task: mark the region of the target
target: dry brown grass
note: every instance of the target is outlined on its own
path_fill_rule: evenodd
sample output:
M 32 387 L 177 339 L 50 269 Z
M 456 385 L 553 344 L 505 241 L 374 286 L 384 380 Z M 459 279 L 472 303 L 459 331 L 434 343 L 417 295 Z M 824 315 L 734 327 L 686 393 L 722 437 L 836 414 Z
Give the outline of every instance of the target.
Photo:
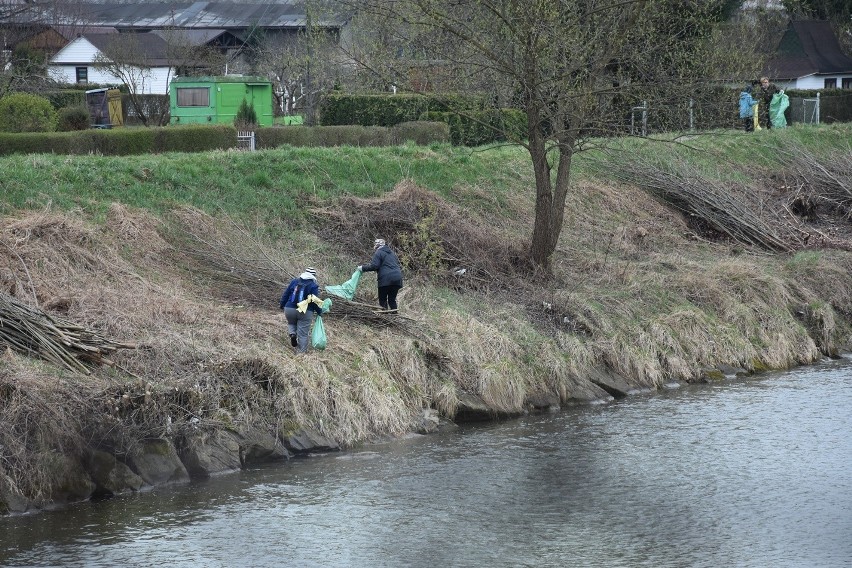
M 424 189 L 403 183 L 394 192 L 376 200 L 345 200 L 318 213 L 330 222 L 319 236 L 300 228 L 296 243 L 270 242 L 263 231 L 187 209 L 166 222 L 116 204 L 102 225 L 86 221 L 79 212 L 61 214 L 49 210 L 4 218 L 0 232 L 0 286 L 20 300 L 142 348 L 116 355 L 117 369 L 102 368 L 86 379 L 8 352 L 0 362 L 0 425 L 0 472 L 27 495 L 46 498 L 62 481 L 50 456 L 69 448 L 102 447 L 122 456 L 147 436 L 179 436 L 200 428 L 264 429 L 285 434 L 309 426 L 347 446 L 381 435 L 405 433 L 424 406 L 454 417 L 463 393 L 478 395 L 497 413 L 521 412 L 531 394 L 553 394 L 563 403 L 601 395 L 588 378 L 601 369 L 623 375 L 633 386 L 658 386 L 670 380 L 699 380 L 705 367 L 724 363 L 751 369 L 806 363 L 850 344 L 849 322 L 852 317 L 852 255 L 836 250 L 801 257 L 758 255 L 700 239 L 682 218 L 632 187 L 581 184 L 569 203 L 566 225 L 550 274 L 536 273 L 517 260 L 519 240 L 511 232 L 481 224 L 493 207 L 469 217 Z M 413 264 L 400 297 L 401 317 L 383 326 L 338 299 L 325 319 L 329 349 L 295 357 L 287 342 L 277 302 L 284 283 L 310 263 L 330 282 L 343 281 L 376 234 L 413 247 L 400 253 L 436 263 Z M 455 265 L 466 265 L 476 278 L 464 283 L 447 274 Z M 373 304 L 373 283 L 363 282 L 359 299 Z

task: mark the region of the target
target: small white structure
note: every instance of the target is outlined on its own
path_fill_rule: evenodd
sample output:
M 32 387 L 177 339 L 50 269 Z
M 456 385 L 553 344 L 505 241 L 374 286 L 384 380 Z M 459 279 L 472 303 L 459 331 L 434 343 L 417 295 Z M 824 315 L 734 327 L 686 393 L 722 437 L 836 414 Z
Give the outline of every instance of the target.
M 50 59 L 48 66 L 48 75 L 59 82 L 84 85 L 91 84 L 117 84 L 133 82 L 137 94 L 168 94 L 170 81 L 176 71 L 165 57 L 166 43 L 162 38 L 152 33 L 94 33 L 80 35 L 63 48 Z M 123 76 L 116 75 L 97 61 L 101 58 L 105 57 L 105 53 L 121 54 Z

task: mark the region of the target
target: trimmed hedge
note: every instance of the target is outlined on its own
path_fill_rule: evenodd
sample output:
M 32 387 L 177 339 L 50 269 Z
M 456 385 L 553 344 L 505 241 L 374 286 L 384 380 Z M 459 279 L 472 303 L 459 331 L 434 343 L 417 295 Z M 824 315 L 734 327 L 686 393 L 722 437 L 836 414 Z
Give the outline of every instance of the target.
M 319 111 L 320 123 L 325 126 L 335 125 L 392 126 L 405 122 L 417 121 L 425 112 L 454 110 L 463 112 L 482 110 L 486 108 L 485 99 L 479 96 L 457 95 L 442 96 L 441 100 L 420 95 L 405 94 L 401 95 L 379 94 L 346 94 L 330 93 L 322 98 Z
M 375 126 L 346 125 L 336 126 L 279 126 L 260 128 L 255 131 L 257 149 L 267 149 L 286 145 L 312 147 L 351 146 L 393 146 L 409 141 L 422 145 L 434 143 L 448 142 L 450 137 L 449 130 L 444 123 L 422 122 L 403 123 L 391 128 Z
M 126 128 L 110 130 L 92 129 L 83 131 L 52 133 L 10 134 L 0 133 L 0 154 L 27 153 L 84 154 L 124 155 L 180 151 L 187 152 L 233 148 L 237 144 L 235 127 L 227 125 L 191 125 L 178 127 L 158 128 Z
M 73 107 L 86 106 L 85 90 L 80 90 L 62 89 L 64 90 L 47 91 L 38 94 L 48 99 L 53 107 L 57 110 L 68 107 Z
M 527 119 L 525 113 L 516 109 L 493 109 L 495 110 L 476 111 L 463 114 L 452 112 L 427 112 L 420 117 L 425 120 L 440 121 L 449 125 L 451 144 L 472 147 L 494 142 L 510 140 L 523 140 L 528 136 Z
M 236 128 L 232 125 L 219 124 L 215 125 L 193 125 L 173 126 L 143 129 L 155 132 L 153 148 L 153 152 L 194 152 L 233 148 L 237 146 L 237 139 Z
M 237 147 L 236 127 L 230 125 L 188 125 L 157 128 L 92 129 L 81 131 L 50 133 L 0 133 L 0 155 L 18 153 L 38 153 L 124 155 L 169 152 L 196 152 Z M 301 146 L 391 146 L 410 141 L 423 145 L 448 142 L 450 137 L 447 124 L 428 122 L 402 123 L 394 128 L 354 126 L 312 127 L 298 126 L 280 126 L 256 129 L 256 148 L 267 149 L 284 145 Z
M 796 122 L 810 122 L 812 116 L 805 116 L 804 99 L 815 99 L 818 92 L 820 96 L 820 122 L 828 124 L 835 122 L 852 122 L 852 91 L 840 89 L 807 90 L 791 89 L 784 92 L 790 97 L 791 119 Z M 812 106 L 808 106 L 807 113 L 812 112 Z
M 413 142 L 418 145 L 428 145 L 434 143 L 446 143 L 451 141 L 451 134 L 449 126 L 442 122 L 422 121 L 403 122 L 393 127 L 390 132 L 391 142 L 398 144 L 409 142 Z

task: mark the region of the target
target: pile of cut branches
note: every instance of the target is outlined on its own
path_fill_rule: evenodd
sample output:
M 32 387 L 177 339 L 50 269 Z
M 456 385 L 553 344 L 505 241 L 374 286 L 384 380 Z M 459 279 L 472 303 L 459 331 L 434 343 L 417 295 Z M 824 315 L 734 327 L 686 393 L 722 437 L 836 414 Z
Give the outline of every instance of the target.
M 719 179 L 713 179 L 685 161 L 669 161 L 665 165 L 653 163 L 633 155 L 630 159 L 616 161 L 600 160 L 593 164 L 603 176 L 642 188 L 657 199 L 707 224 L 714 230 L 740 243 L 771 251 L 791 251 L 803 247 L 807 241 L 808 233 L 800 227 L 801 223 L 780 204 L 772 202 L 770 196 L 764 195 L 750 187 L 739 186 Z
M 340 244 L 343 249 L 355 255 L 366 255 L 375 237 L 386 238 L 398 254 L 408 272 L 419 271 L 436 280 L 442 277 L 449 286 L 480 291 L 501 290 L 517 282 L 517 273 L 529 274 L 535 269 L 521 244 L 461 213 L 457 208 L 434 193 L 417 185 L 409 180 L 403 180 L 390 192 L 378 198 L 369 199 L 354 197 L 343 198 L 338 206 L 313 209 L 313 213 L 323 221 L 319 225 L 322 236 L 328 240 Z
M 213 281 L 218 295 L 228 300 L 243 302 L 259 307 L 277 305 L 277 299 L 289 281 L 295 276 L 271 248 L 262 245 L 260 237 L 242 224 L 224 215 L 224 221 L 217 220 L 201 210 L 187 207 L 175 212 L 178 219 L 175 233 L 171 235 L 176 250 L 183 261 L 188 257 L 192 262 L 190 268 L 197 274 Z
M 184 258 L 188 257 L 192 261 L 191 268 L 195 273 L 203 275 L 211 281 L 211 286 L 219 296 L 227 300 L 239 302 L 259 308 L 277 308 L 280 296 L 287 284 L 296 274 L 286 266 L 272 246 L 265 243 L 261 237 L 236 220 L 226 216 L 223 221 L 216 220 L 205 213 L 194 209 L 185 209 L 177 213 L 181 221 L 177 232 L 173 235 L 175 248 Z M 372 327 L 397 329 L 414 338 L 424 337 L 417 321 L 399 314 L 381 310 L 379 306 L 375 306 L 334 296 L 332 312 L 334 319 L 351 319 Z
M 809 204 L 816 208 L 822 205 L 835 209 L 848 219 L 852 216 L 852 148 L 842 151 L 837 151 L 825 157 L 817 156 L 807 148 L 800 144 L 790 144 L 785 148 L 785 152 L 779 154 L 778 159 L 784 167 L 785 174 L 794 180 L 792 184 L 796 189 L 795 202 Z
M 134 345 L 111 341 L 88 329 L 66 321 L 52 317 L 40 310 L 30 307 L 7 295 L 0 293 L 0 342 L 23 354 L 35 356 L 62 366 L 70 370 L 90 375 L 90 368 L 104 364 L 115 365 L 107 356 L 120 349 L 134 349 Z

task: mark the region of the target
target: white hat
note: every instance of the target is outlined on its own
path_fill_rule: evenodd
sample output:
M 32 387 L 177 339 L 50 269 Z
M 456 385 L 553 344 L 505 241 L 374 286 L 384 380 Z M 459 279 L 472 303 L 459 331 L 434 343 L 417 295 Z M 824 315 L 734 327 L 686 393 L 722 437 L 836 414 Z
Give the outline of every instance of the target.
M 308 267 L 300 276 L 301 279 L 310 280 L 316 280 L 316 269 L 312 267 Z
M 374 250 L 379 248 L 383 246 L 385 246 L 386 243 L 384 239 L 379 238 L 374 240 Z

